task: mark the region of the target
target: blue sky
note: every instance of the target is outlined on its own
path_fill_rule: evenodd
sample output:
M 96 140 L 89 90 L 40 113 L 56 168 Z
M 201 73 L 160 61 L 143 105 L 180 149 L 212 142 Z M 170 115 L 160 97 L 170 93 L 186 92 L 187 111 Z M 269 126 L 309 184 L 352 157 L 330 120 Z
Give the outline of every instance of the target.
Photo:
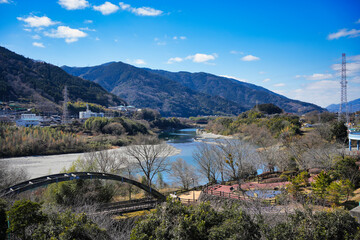
M 239 0 L 225 1 L 201 0 L 195 1 L 181 0 L 125 0 L 121 1 L 87 0 L 0 0 L 0 45 L 27 57 L 48 62 L 56 65 L 83 66 L 97 65 L 111 61 L 122 61 L 136 66 L 173 71 L 207 72 L 232 78 L 262 86 L 290 98 L 314 103 L 324 107 L 332 103 L 339 103 L 340 98 L 339 70 L 342 52 L 346 53 L 348 61 L 348 100 L 360 98 L 360 0 L 294 1 L 283 0 L 273 1 L 245 1 Z

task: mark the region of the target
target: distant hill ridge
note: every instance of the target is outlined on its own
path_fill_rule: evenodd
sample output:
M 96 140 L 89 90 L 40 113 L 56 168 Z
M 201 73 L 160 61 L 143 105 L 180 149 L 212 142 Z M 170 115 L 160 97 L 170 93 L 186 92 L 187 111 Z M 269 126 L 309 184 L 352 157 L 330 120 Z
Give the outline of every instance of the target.
M 163 114 L 167 116 L 188 116 L 226 114 L 235 114 L 253 108 L 257 103 L 271 103 L 278 106 L 287 112 L 301 114 L 315 110 L 320 111 L 324 111 L 324 109 L 314 104 L 299 101 L 290 99 L 270 91 L 262 87 L 228 78 L 218 76 L 202 72 L 198 73 L 182 72 L 170 72 L 162 70 L 154 70 L 146 68 L 139 68 L 120 62 L 110 62 L 98 66 L 88 67 L 74 67 L 62 66 L 64 70 L 73 75 L 96 82 L 112 93 L 124 99 L 133 105 L 140 107 L 148 107 L 157 109 Z
M 139 68 L 120 62 L 114 62 L 92 67 L 86 67 L 80 68 L 63 66 L 62 68 L 70 74 L 77 76 L 96 82 L 112 93 L 123 98 L 131 104 L 140 107 L 146 107 L 156 109 L 160 111 L 163 116 L 181 116 L 185 117 L 201 115 L 209 115 L 238 114 L 246 109 L 239 104 L 225 99 L 221 97 L 208 95 L 191 89 L 177 82 L 144 69 Z
M 348 103 L 348 107 L 350 112 L 355 112 L 360 111 L 360 98 L 356 99 L 352 101 L 349 101 Z M 329 111 L 332 112 L 338 112 L 340 107 L 340 104 L 332 104 L 325 108 Z
M 256 105 L 256 104 L 271 103 L 281 108 L 286 112 L 295 113 L 304 113 L 316 110 L 323 111 L 324 109 L 314 104 L 304 102 L 290 99 L 284 96 L 280 95 L 262 87 L 252 84 L 235 80 L 230 78 L 222 77 L 207 73 L 201 72 L 197 73 L 183 72 L 170 72 L 162 70 L 155 70 L 147 69 L 147 70 L 166 77 L 182 84 L 194 90 L 214 96 L 219 96 L 223 98 L 241 104 L 245 109 L 250 109 Z
M 95 103 L 106 106 L 110 106 L 124 104 L 127 102 L 108 92 L 96 83 L 73 76 L 67 73 L 59 67 L 40 61 L 36 61 L 22 56 L 11 51 L 3 47 L 0 47 L 0 101 L 6 101 L 24 99 L 32 101 L 38 104 L 46 105 L 54 107 L 58 107 L 63 99 L 63 90 L 66 84 L 68 88 L 69 98 L 74 101 L 81 100 L 86 102 Z

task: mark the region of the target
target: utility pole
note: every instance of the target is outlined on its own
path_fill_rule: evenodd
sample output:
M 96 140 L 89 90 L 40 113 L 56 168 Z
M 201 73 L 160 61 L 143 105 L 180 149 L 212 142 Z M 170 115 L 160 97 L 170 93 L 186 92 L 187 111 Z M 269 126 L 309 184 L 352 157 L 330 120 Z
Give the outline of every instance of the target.
M 64 97 L 63 107 L 63 111 L 62 122 L 63 124 L 67 124 L 68 122 L 68 111 L 67 104 L 69 100 L 68 97 L 68 90 L 66 85 L 65 85 L 63 93 Z
M 345 110 L 345 118 L 347 125 L 349 122 L 349 112 L 347 98 L 347 89 L 346 70 L 346 55 L 344 52 L 342 55 L 342 60 L 341 79 L 340 83 L 341 87 L 341 101 L 338 116 L 338 121 L 342 121 L 342 119 L 343 111 Z

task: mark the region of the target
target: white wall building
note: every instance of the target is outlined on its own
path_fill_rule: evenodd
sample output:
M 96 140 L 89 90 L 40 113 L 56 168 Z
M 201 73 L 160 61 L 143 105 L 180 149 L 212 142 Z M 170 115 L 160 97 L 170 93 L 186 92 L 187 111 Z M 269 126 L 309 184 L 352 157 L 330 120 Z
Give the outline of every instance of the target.
M 43 120 L 41 116 L 36 116 L 36 114 L 21 114 L 21 118 L 17 120 L 16 121 L 16 125 L 19 126 L 28 127 L 33 126 L 37 126 L 41 124 L 39 123 Z
M 87 110 L 85 111 L 80 111 L 79 114 L 79 118 L 82 119 L 86 119 L 92 117 L 104 117 L 104 113 L 100 112 L 100 113 L 91 112 L 93 111 L 89 110 L 88 104 L 87 106 Z

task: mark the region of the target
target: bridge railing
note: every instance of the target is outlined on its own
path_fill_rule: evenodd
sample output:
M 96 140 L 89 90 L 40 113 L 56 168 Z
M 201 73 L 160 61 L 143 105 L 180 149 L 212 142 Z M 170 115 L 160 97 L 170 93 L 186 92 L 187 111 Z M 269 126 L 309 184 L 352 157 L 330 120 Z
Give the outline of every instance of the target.
M 54 183 L 79 179 L 99 179 L 112 180 L 124 182 L 134 185 L 140 188 L 149 193 L 156 198 L 162 201 L 166 200 L 165 196 L 154 189 L 150 187 L 133 180 L 117 175 L 105 173 L 93 172 L 73 172 L 69 173 L 65 173 L 49 175 L 37 178 L 22 182 L 5 189 L 0 192 L 0 197 L 5 197 L 14 194 L 16 194 L 39 187 Z

